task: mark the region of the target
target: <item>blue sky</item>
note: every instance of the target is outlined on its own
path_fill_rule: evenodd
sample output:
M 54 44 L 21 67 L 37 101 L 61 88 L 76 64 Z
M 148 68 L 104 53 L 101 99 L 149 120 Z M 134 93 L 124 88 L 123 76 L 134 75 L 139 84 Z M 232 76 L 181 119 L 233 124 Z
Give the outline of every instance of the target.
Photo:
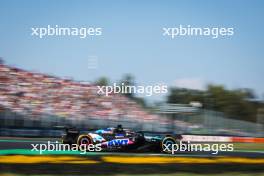
M 127 72 L 134 75 L 138 84 L 143 85 L 163 83 L 173 86 L 189 87 L 201 89 L 208 83 L 222 84 L 229 88 L 252 88 L 261 96 L 264 92 L 264 83 L 263 79 L 264 71 L 263 45 L 264 37 L 263 33 L 264 23 L 264 1 L 240 1 L 236 0 L 232 1 L 227 0 L 215 1 L 199 0 L 179 1 L 175 0 L 133 1 L 120 0 L 106 1 L 95 0 L 77 1 L 28 0 L 24 1 L 14 0 L 1 0 L 0 5 L 0 54 L 7 64 L 33 71 L 51 74 L 63 77 L 71 77 L 77 80 L 83 80 L 92 81 L 101 76 L 107 76 L 114 82 Z M 163 36 L 162 27 L 176 27 L 181 24 L 202 27 L 233 27 L 235 32 L 234 36 L 215 39 L 207 37 L 183 37 L 172 40 Z M 49 25 L 57 25 L 65 27 L 103 27 L 103 36 L 81 39 L 77 37 L 49 37 L 41 39 L 31 36 L 31 27 L 45 27 Z M 89 69 L 88 62 L 90 56 L 96 56 L 98 60 L 98 69 Z

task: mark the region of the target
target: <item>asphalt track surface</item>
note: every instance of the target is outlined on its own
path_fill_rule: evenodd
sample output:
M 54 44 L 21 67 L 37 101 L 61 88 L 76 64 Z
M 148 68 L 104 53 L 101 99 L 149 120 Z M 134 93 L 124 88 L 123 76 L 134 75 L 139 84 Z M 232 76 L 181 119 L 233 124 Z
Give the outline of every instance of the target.
M 42 154 L 30 152 L 32 148 L 31 144 L 44 144 L 48 141 L 55 142 L 60 140 L 58 139 L 44 138 L 0 138 L 0 174 L 7 173 L 29 175 L 100 175 L 104 174 L 111 175 L 126 174 L 130 175 L 151 174 L 167 174 L 183 172 L 207 174 L 208 173 L 223 173 L 223 176 L 226 172 L 253 173 L 264 174 L 264 152 L 245 152 L 241 151 L 237 152 L 221 152 L 216 155 L 202 152 L 184 153 L 178 153 L 174 155 L 169 154 L 155 153 L 103 152 L 89 152 L 85 155 L 81 155 L 77 152 L 59 153 L 54 152 Z
M 19 149 L 24 149 L 29 151 L 33 148 L 32 145 L 39 144 L 45 144 L 49 141 L 52 143 L 58 142 L 61 140 L 58 138 L 16 138 L 12 137 L 12 138 L 7 137 L 4 137 L 0 138 L 0 154 L 1 156 L 1 151 L 11 151 L 10 154 L 12 154 L 12 151 L 15 151 Z M 234 151 L 230 152 L 220 152 L 217 154 L 213 154 L 210 152 L 179 152 L 174 155 L 176 157 L 182 156 L 187 157 L 216 157 L 220 156 L 239 157 L 245 157 L 260 158 L 264 158 L 264 152 L 254 151 Z M 135 153 L 127 152 L 129 153 L 121 152 L 90 152 L 91 155 L 128 155 L 159 156 L 172 156 L 171 154 L 157 153 L 146 152 L 146 153 Z M 74 152 L 71 154 L 75 154 Z M 72 153 L 67 152 L 70 154 Z

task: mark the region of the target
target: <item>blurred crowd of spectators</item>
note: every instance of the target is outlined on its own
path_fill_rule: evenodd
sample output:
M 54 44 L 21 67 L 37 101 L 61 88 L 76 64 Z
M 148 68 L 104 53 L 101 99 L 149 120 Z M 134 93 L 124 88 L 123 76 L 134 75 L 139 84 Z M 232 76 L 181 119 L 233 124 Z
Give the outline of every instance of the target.
M 39 73 L 27 71 L 14 67 L 8 66 L 0 62 L 0 111 L 4 110 L 8 110 L 24 116 L 25 117 L 36 119 L 46 117 L 53 117 L 51 116 L 70 118 L 78 120 L 89 119 L 118 120 L 136 121 L 140 123 L 149 122 L 155 122 L 161 125 L 173 125 L 177 128 L 178 132 L 186 132 L 191 133 L 195 131 L 202 134 L 201 130 L 209 131 L 200 123 L 196 124 L 189 123 L 181 120 L 174 120 L 174 122 L 156 115 L 148 113 L 140 106 L 136 102 L 121 94 L 113 94 L 106 96 L 103 94 L 98 94 L 98 89 L 96 85 L 90 83 L 80 82 Z M 222 130 L 220 134 L 238 134 L 241 130 L 232 131 L 222 128 L 218 129 L 210 129 L 213 131 Z
M 84 118 L 108 118 L 112 119 L 125 118 L 132 118 L 139 121 L 146 120 L 153 120 L 157 117 L 146 112 L 138 105 L 133 101 L 122 95 L 118 94 L 107 96 L 97 94 L 97 86 L 89 83 L 78 82 L 38 73 L 26 71 L 18 68 L 7 66 L 2 63 L 0 66 L 0 107 L 8 109 L 14 112 L 29 116 L 30 117 L 36 118 L 41 115 L 54 115 L 63 117 Z

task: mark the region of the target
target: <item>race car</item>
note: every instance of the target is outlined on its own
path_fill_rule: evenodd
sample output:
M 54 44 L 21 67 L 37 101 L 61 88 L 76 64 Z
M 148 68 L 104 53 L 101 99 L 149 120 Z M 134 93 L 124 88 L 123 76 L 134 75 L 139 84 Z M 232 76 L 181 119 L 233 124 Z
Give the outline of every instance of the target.
M 96 144 L 100 144 L 101 148 L 105 151 L 124 151 L 129 152 L 127 151 L 138 152 L 170 152 L 164 150 L 164 147 L 169 148 L 174 144 L 178 143 L 182 139 L 181 135 L 169 134 L 158 133 L 140 132 L 135 132 L 129 129 L 123 129 L 122 125 L 119 125 L 115 128 L 111 127 L 103 129 L 99 129 L 91 132 L 82 133 L 78 130 L 71 128 L 66 128 L 66 134 L 62 136 L 62 144 L 76 144 L 79 146 L 83 145 Z

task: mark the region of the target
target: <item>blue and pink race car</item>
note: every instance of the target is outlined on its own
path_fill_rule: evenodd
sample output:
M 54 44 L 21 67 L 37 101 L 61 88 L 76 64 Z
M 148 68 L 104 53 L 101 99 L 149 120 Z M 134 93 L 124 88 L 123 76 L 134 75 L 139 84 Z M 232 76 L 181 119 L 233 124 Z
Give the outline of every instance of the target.
M 76 144 L 80 146 L 83 145 L 96 144 L 100 144 L 101 148 L 105 151 L 121 151 L 130 152 L 128 151 L 135 152 L 164 152 L 164 146 L 171 145 L 177 143 L 182 139 L 181 135 L 177 135 L 160 133 L 138 132 L 135 132 L 128 129 L 123 129 L 122 125 L 118 125 L 115 129 L 110 127 L 105 129 L 99 129 L 92 132 L 88 132 L 82 133 L 78 130 L 69 128 L 66 129 L 66 134 L 62 136 L 62 140 L 64 144 Z

